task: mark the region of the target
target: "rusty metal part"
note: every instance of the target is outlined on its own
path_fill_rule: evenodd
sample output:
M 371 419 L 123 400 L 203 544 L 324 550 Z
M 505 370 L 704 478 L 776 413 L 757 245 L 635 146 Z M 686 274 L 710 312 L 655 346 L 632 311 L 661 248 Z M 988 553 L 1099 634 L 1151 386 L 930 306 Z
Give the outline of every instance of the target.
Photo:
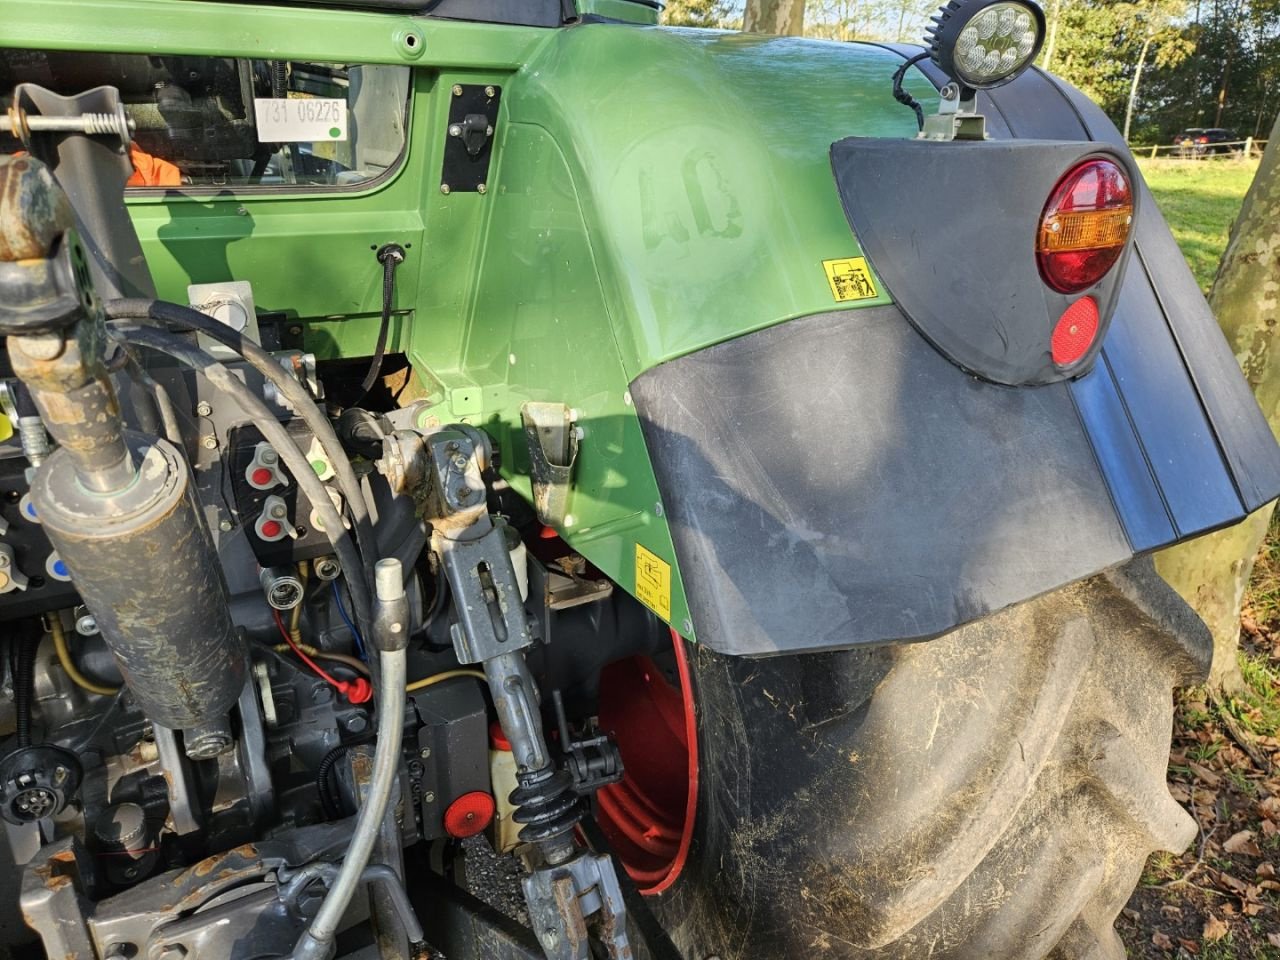
M 90 306 L 84 253 L 73 228 L 74 216 L 68 200 L 47 166 L 32 157 L 0 156 L 0 335 L 36 334 L 60 331 L 77 322 Z
M 83 846 L 69 837 L 46 846 L 24 871 L 20 901 L 24 921 L 42 936 L 48 956 L 84 958 L 122 956 L 157 957 L 172 949 L 175 956 L 231 956 L 234 944 L 253 940 L 257 956 L 285 953 L 304 921 L 287 906 L 269 875 L 282 867 L 337 855 L 347 840 L 345 823 L 312 826 L 287 831 L 277 839 L 239 846 L 196 863 L 190 867 L 158 875 L 110 898 L 94 901 L 88 888 L 93 878 L 81 874 L 80 865 L 90 861 Z M 226 897 L 234 890 L 244 890 L 244 896 Z
M 10 337 L 8 347 L 13 369 L 28 387 L 47 430 L 63 450 L 81 485 L 100 494 L 124 489 L 135 481 L 134 463 L 126 443 L 118 399 L 103 361 L 103 323 L 84 319 L 67 332 Z
M 70 570 L 86 604 L 119 663 L 126 684 L 150 720 L 167 727 L 183 730 L 221 722 L 246 685 L 247 657 L 243 641 L 233 628 L 217 555 L 192 496 L 189 468 L 180 454 L 166 441 L 129 435 L 140 467 L 134 485 L 107 498 L 90 494 L 81 487 L 69 466 L 70 454 L 65 449 L 56 451 L 39 471 L 30 491 L 46 532 Z
M 571 861 L 537 870 L 521 880 L 530 913 L 531 925 L 537 933 L 548 960 L 591 960 L 590 931 L 593 927 L 597 937 L 605 947 L 610 960 L 631 960 L 633 953 L 626 930 L 626 910 L 621 891 L 610 856 L 582 853 Z
M 102 494 L 128 486 L 134 479 L 133 464 L 123 437 L 123 422 L 105 360 L 105 328 L 93 292 L 84 256 L 69 225 L 72 218 L 66 196 L 43 164 L 32 158 L 2 158 L 0 174 L 0 332 L 9 335 L 8 349 L 14 372 L 23 380 L 51 435 L 67 452 L 84 487 Z
M 48 167 L 33 157 L 0 155 L 0 261 L 8 262 L 49 257 L 58 238 L 75 223 L 72 210 L 64 192 L 58 187 Z

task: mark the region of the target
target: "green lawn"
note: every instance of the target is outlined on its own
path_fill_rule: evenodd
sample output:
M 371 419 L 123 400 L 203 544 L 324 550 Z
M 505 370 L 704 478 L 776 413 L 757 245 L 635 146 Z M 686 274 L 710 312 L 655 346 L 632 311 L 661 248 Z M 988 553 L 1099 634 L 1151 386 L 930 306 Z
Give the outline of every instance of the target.
M 1230 160 L 1182 161 L 1169 159 L 1149 160 L 1139 159 L 1138 163 L 1201 287 L 1207 293 L 1211 285 L 1232 224 L 1257 168 L 1257 161 Z

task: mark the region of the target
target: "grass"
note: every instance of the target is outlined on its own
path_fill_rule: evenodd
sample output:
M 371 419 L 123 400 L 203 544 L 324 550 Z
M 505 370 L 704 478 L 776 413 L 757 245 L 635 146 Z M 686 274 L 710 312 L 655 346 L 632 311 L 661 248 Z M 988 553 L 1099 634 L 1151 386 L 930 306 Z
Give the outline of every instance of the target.
M 1208 292 L 1227 241 L 1230 229 L 1259 162 L 1232 159 L 1193 161 L 1168 159 L 1138 160 L 1141 171 L 1167 220 L 1203 291 Z

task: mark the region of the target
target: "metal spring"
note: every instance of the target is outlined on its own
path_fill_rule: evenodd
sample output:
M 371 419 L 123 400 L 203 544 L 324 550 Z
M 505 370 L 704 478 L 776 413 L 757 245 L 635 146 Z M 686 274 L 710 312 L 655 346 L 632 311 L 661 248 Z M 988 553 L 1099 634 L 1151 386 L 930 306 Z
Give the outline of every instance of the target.
M 100 113 L 84 113 L 79 116 L 84 124 L 83 129 L 85 133 L 95 135 L 113 134 L 123 137 L 127 137 L 129 133 L 128 125 L 125 118 L 114 114 Z
M 90 135 L 116 135 L 127 142 L 131 134 L 132 123 L 124 112 L 112 113 L 91 112 L 70 116 L 52 116 L 32 115 L 14 105 L 5 115 L 0 116 L 0 131 L 12 133 L 22 139 L 32 132 L 78 132 Z

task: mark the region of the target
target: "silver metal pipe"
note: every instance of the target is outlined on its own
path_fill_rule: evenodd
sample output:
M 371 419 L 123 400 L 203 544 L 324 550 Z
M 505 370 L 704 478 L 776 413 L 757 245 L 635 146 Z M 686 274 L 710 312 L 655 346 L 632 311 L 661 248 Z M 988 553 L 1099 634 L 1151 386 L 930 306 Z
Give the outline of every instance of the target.
M 132 121 L 119 115 L 104 113 L 86 113 L 68 116 L 53 116 L 33 115 L 24 113 L 18 122 L 16 131 L 13 115 L 0 115 L 0 132 L 19 133 L 23 127 L 30 132 L 79 132 L 91 135 L 115 134 L 127 139 L 134 126 Z
M 368 793 L 356 819 L 351 839 L 340 871 L 310 926 L 297 943 L 291 955 L 292 960 L 326 960 L 331 955 L 338 926 L 359 884 L 378 836 L 379 825 L 390 798 L 400 762 L 406 678 L 406 656 L 404 650 L 380 652 L 382 680 L 379 688 L 377 737 L 373 773 Z

